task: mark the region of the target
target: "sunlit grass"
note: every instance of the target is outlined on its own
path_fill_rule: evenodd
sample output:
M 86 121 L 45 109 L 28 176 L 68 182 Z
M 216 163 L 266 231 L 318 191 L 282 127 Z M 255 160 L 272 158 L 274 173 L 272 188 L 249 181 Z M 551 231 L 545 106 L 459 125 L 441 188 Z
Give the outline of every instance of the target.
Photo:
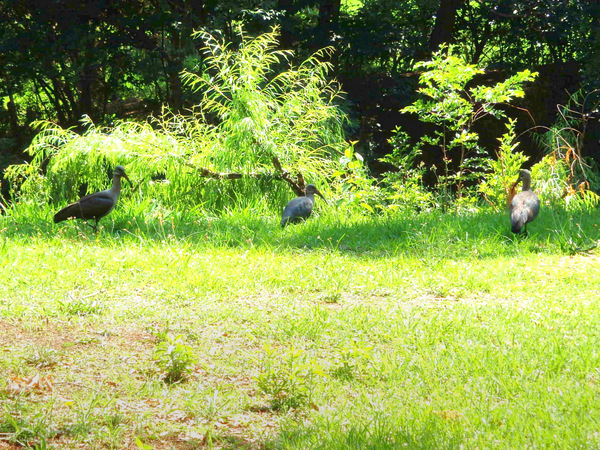
M 200 446 L 234 448 L 452 448 L 595 447 L 600 445 L 595 417 L 599 414 L 600 346 L 600 260 L 592 249 L 598 241 L 597 215 L 544 210 L 524 238 L 511 235 L 506 214 L 443 215 L 438 213 L 372 219 L 321 207 L 307 223 L 281 229 L 276 215 L 246 209 L 216 218 L 190 213 L 133 216 L 125 205 L 103 219 L 99 233 L 80 222 L 50 224 L 51 211 L 31 208 L 1 219 L 0 266 L 0 439 L 28 445 L 112 447 L 192 448 Z M 174 357 L 182 378 L 170 378 L 164 356 L 170 345 L 181 345 Z

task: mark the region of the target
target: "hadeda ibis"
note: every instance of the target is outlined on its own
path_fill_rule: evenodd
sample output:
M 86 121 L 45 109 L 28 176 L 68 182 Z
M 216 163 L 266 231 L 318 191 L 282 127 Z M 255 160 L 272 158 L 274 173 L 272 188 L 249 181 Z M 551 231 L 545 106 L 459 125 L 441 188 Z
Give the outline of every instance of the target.
M 300 196 L 290 201 L 284 209 L 281 222 L 281 226 L 284 227 L 289 223 L 297 223 L 307 219 L 311 215 L 314 204 L 314 195 L 317 194 L 325 200 L 325 198 L 314 184 L 310 184 L 305 187 L 305 196 Z
M 510 206 L 510 211 L 511 229 L 513 233 L 520 233 L 523 228 L 526 235 L 526 225 L 531 222 L 537 217 L 540 207 L 540 201 L 536 193 L 531 190 L 531 172 L 522 168 L 519 173 L 519 177 L 515 183 L 515 186 L 520 180 L 522 183 L 522 191 L 515 195 L 512 200 Z
M 123 166 L 116 166 L 113 176 L 112 188 L 87 195 L 57 212 L 54 216 L 54 222 L 57 223 L 72 218 L 79 218 L 84 220 L 95 219 L 95 224 L 94 229 L 97 230 L 98 223 L 100 219 L 110 213 L 117 204 L 121 189 L 121 177 L 126 178 L 131 185 L 131 181 L 126 174 Z

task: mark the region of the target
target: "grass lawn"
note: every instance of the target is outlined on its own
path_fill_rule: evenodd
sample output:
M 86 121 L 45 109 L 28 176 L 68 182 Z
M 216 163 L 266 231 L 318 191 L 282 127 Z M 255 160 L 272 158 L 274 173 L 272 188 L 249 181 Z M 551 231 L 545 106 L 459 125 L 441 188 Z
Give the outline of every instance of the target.
M 103 221 L 104 227 L 97 235 L 80 223 L 51 224 L 3 216 L 0 240 L 0 449 L 23 445 L 40 448 L 356 448 L 600 448 L 600 258 L 592 248 L 600 238 L 598 213 L 573 215 L 543 211 L 524 239 L 510 235 L 506 214 L 430 215 L 391 219 L 346 219 L 332 214 L 281 230 L 276 217 L 257 217 L 247 212 L 220 218 L 169 218 L 159 221 L 135 221 L 121 209 Z

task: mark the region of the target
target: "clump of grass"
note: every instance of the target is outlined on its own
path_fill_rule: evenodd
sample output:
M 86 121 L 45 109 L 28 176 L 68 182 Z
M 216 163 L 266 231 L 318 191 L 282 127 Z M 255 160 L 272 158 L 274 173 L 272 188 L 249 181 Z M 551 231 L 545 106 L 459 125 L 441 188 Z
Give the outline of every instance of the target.
M 69 300 L 65 301 L 57 301 L 59 311 L 64 314 L 75 316 L 101 315 L 105 307 L 103 304 L 96 299 L 83 297 L 74 298 L 70 296 Z
M 372 347 L 355 341 L 350 345 L 345 346 L 339 350 L 337 362 L 332 371 L 332 376 L 342 380 L 353 380 L 363 372 L 368 370 L 370 364 L 373 360 Z
M 46 410 L 31 413 L 30 409 L 24 401 L 18 399 L 9 405 L 8 402 L 4 403 L 4 407 L 0 414 L 0 435 L 4 441 L 28 448 L 45 449 L 50 448 L 48 441 L 55 433 L 52 427 L 52 405 Z
M 60 360 L 61 355 L 54 349 L 46 347 L 40 346 L 32 346 L 30 350 L 29 354 L 24 357 L 24 360 L 26 364 L 33 366 L 37 368 L 51 368 L 55 366 Z

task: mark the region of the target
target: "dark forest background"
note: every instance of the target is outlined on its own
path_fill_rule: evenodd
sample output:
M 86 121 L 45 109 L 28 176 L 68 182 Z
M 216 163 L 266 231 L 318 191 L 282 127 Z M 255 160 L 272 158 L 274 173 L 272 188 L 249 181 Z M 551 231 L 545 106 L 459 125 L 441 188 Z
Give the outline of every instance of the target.
M 418 78 L 413 64 L 427 59 L 444 44 L 454 44 L 454 53 L 487 70 L 475 82 L 484 84 L 499 81 L 522 69 L 539 71 L 539 77 L 526 88 L 527 96 L 507 112 L 518 119 L 518 132 L 521 136 L 523 151 L 536 159 L 543 151 L 533 138 L 538 128 L 556 123 L 559 105 L 568 105 L 579 112 L 580 124 L 585 130 L 582 155 L 600 159 L 600 130 L 595 91 L 600 85 L 600 1 L 594 0 L 271 0 L 95 0 L 83 2 L 72 0 L 3 0 L 0 6 L 0 167 L 25 159 L 23 152 L 34 134 L 31 122 L 50 119 L 63 127 L 79 127 L 83 114 L 100 124 L 109 124 L 118 119 L 145 119 L 166 106 L 172 111 L 185 113 L 201 96 L 183 87 L 180 74 L 183 69 L 201 70 L 203 62 L 200 48 L 205 44 L 191 37 L 193 31 L 203 29 L 234 44 L 240 39 L 236 29 L 242 23 L 246 34 L 259 34 L 279 26 L 281 48 L 294 50 L 294 56 L 299 62 L 319 48 L 333 46 L 333 74 L 346 93 L 343 107 L 351 119 L 346 135 L 364 156 L 374 174 L 383 169 L 377 159 L 389 151 L 387 140 L 398 124 L 416 138 L 424 133 L 422 122 L 399 111 L 414 100 Z M 488 130 L 490 123 L 482 122 L 480 131 L 483 145 L 493 148 L 500 130 Z M 578 93 L 578 103 L 569 102 L 572 95 Z

